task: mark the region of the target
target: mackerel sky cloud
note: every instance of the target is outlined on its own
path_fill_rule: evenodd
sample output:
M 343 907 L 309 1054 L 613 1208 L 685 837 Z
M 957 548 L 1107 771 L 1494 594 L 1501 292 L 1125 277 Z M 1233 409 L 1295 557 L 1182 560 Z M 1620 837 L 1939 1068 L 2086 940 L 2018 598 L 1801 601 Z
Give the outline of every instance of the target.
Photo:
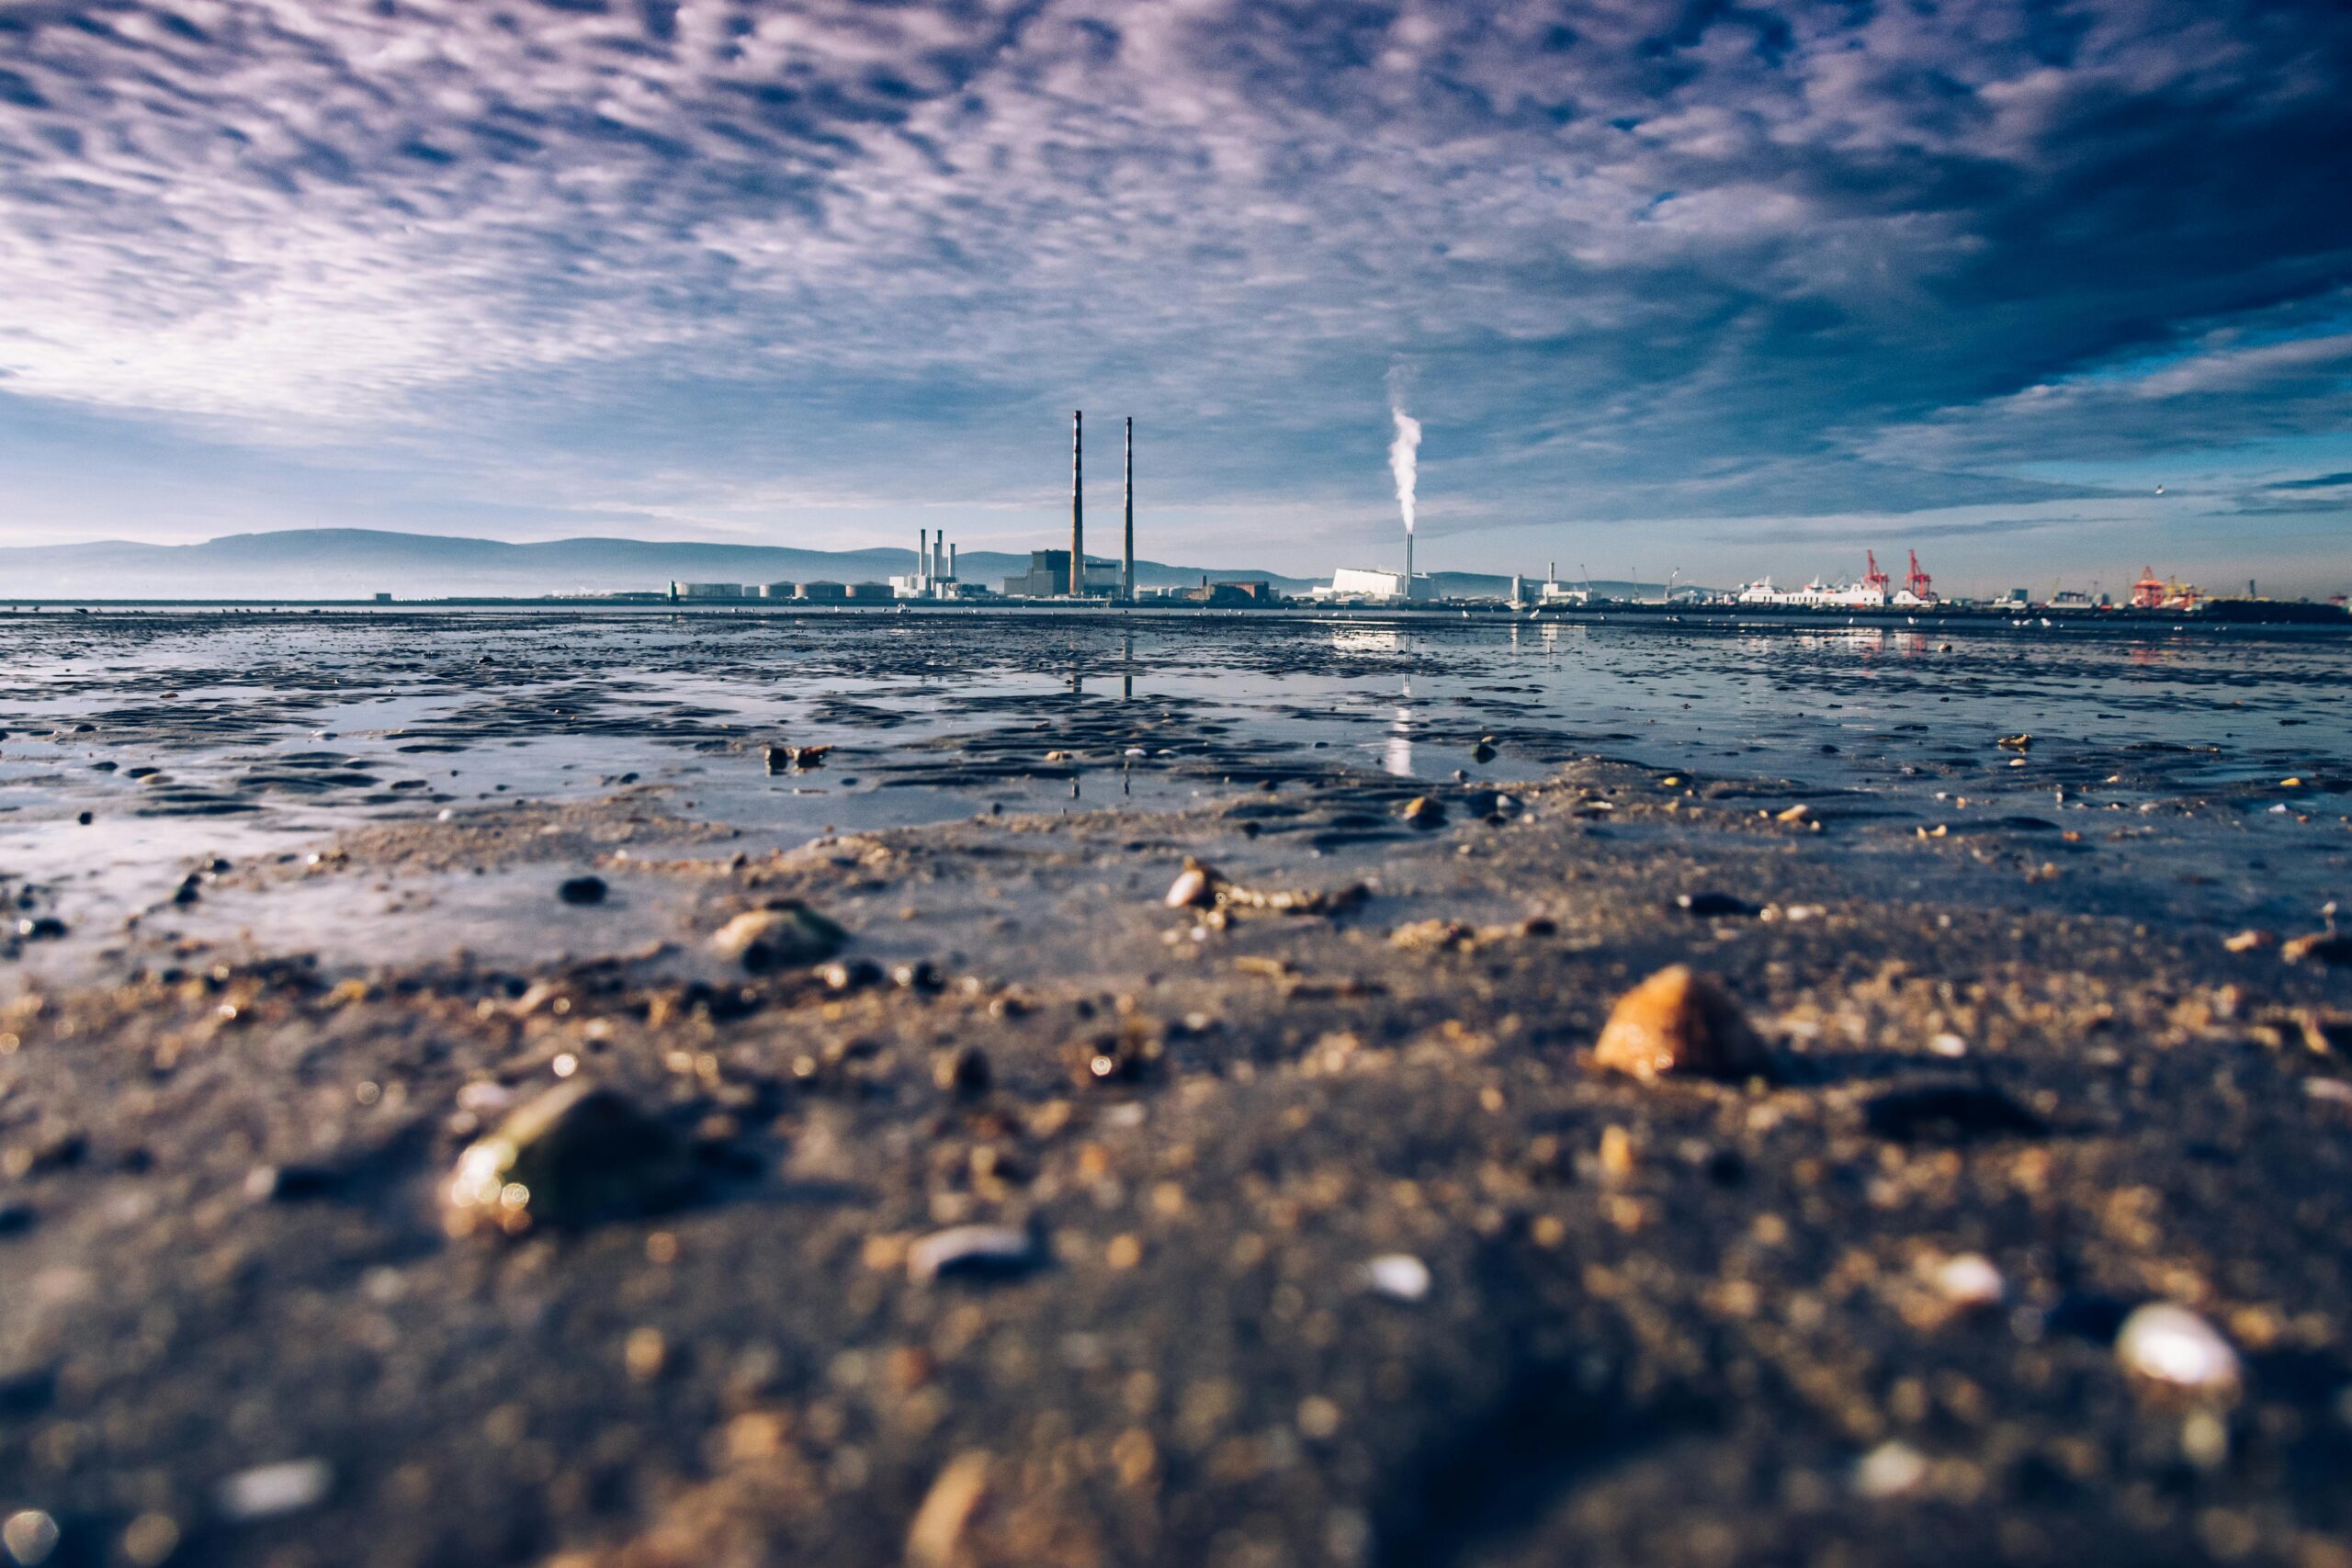
M 598 532 L 832 546 L 901 541 L 923 525 L 1007 547 L 1050 542 L 1069 408 L 1136 416 L 1155 555 L 1309 571 L 1393 546 L 1389 387 L 1422 419 L 1423 562 L 1504 570 L 1581 559 L 1604 575 L 1805 573 L 1918 540 L 1962 577 L 2130 573 L 2143 560 L 2332 592 L 2352 574 L 2352 13 L 2338 4 L 1549 5 L 979 0 L 940 6 L 724 0 L 12 0 L 0 6 L 0 544 L 341 525 L 534 537 Z

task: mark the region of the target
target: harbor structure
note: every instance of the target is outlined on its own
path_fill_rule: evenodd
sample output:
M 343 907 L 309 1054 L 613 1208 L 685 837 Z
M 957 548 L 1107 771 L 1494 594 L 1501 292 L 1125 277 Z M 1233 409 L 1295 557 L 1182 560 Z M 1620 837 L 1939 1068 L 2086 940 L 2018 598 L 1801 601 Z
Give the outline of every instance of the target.
M 1910 554 L 1910 570 L 1904 588 L 1890 593 L 1891 575 L 1878 567 L 1873 551 L 1866 551 L 1866 571 L 1859 581 L 1831 582 L 1817 575 L 1798 588 L 1777 588 L 1769 576 L 1743 585 L 1735 596 L 1736 604 L 1812 608 L 1851 609 L 1924 608 L 1935 605 L 1929 577 L 1919 569 L 1915 550 Z

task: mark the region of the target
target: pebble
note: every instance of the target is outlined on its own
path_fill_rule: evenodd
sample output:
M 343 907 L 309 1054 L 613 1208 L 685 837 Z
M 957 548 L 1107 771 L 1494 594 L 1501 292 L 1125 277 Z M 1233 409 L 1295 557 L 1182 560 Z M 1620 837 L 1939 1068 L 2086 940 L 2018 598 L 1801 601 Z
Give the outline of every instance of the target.
M 219 1484 L 214 1497 L 219 1513 L 231 1521 L 259 1520 L 303 1511 L 324 1501 L 333 1484 L 333 1470 L 322 1459 L 306 1458 L 264 1465 L 232 1474 Z
M 558 887 L 558 897 L 566 904 L 578 906 L 594 905 L 603 902 L 608 891 L 607 886 L 602 878 L 594 875 L 582 875 L 565 879 Z
M 2334 932 L 2320 932 L 2296 938 L 2280 944 L 2280 957 L 2288 963 L 2301 963 L 2310 958 L 2332 965 L 2352 965 L 2352 939 Z
M 1422 1260 L 1411 1255 L 1397 1253 L 1373 1258 L 1364 1267 L 1365 1279 L 1373 1292 L 1396 1301 L 1408 1303 L 1419 1302 L 1427 1296 L 1431 1285 L 1431 1274 Z
M 1433 798 L 1426 796 L 1416 796 L 1406 804 L 1399 814 L 1408 826 L 1422 829 L 1432 829 L 1444 825 L 1445 814 L 1442 806 Z
M 2234 1389 L 2241 1380 L 2239 1357 L 2224 1338 L 2201 1317 L 2185 1308 L 2167 1303 L 2153 1303 L 2135 1309 L 2124 1321 L 2114 1343 L 2118 1357 L 2131 1371 L 2155 1382 L 2191 1391 L 2222 1392 Z
M 975 1099 L 988 1092 L 992 1077 L 990 1064 L 986 1053 L 975 1045 L 967 1044 L 953 1050 L 941 1052 L 933 1064 L 934 1082 L 941 1090 L 961 1099 Z
M 1898 1440 L 1889 1440 L 1873 1449 L 1858 1462 L 1854 1477 L 1854 1488 L 1861 1496 L 1877 1499 L 1891 1498 L 1915 1490 L 1926 1478 L 1928 1467 L 1926 1458 L 1914 1448 Z
M 23 1509 L 11 1514 L 0 1528 L 0 1547 L 4 1547 L 15 1562 L 29 1568 L 47 1561 L 58 1545 L 62 1533 L 54 1519 L 46 1512 L 36 1509 Z
M 1769 1066 L 1763 1048 L 1736 1003 L 1714 981 L 1679 964 L 1658 971 L 1625 994 L 1612 1010 L 1594 1049 L 1595 1065 L 1649 1081 L 1666 1074 L 1736 1077 L 1763 1071 Z
M 667 1125 L 644 1113 L 617 1090 L 575 1077 L 524 1104 L 460 1156 L 445 1192 L 453 1229 L 463 1231 L 486 1224 L 515 1235 L 534 1224 L 575 1225 L 653 1212 L 677 1200 L 687 1182 L 687 1164 L 683 1145 Z
M 1182 869 L 1169 889 L 1164 901 L 1169 908 L 1205 908 L 1215 903 L 1216 874 L 1202 863 L 1188 857 Z
M 123 1556 L 136 1568 L 155 1568 L 170 1559 L 180 1544 L 181 1533 L 178 1524 L 167 1515 L 151 1512 L 135 1517 L 125 1529 L 122 1539 Z
M 2243 953 L 2276 945 L 2278 940 L 2275 933 L 2262 929 L 2251 928 L 2238 931 L 2225 939 L 2223 944 L 2226 951 L 2234 953 Z
M 1025 1271 L 1038 1260 L 1034 1243 L 1026 1232 L 1003 1226 L 974 1224 L 952 1227 L 923 1237 L 910 1246 L 906 1258 L 910 1279 L 924 1284 L 948 1275 L 999 1276 Z
M 985 1450 L 970 1450 L 957 1456 L 942 1470 L 926 1495 L 910 1528 L 905 1554 L 909 1568 L 949 1568 L 962 1558 L 962 1538 L 987 1495 L 992 1459 Z
M 733 918 L 710 939 L 711 949 L 720 957 L 741 962 L 746 969 L 756 973 L 782 967 L 818 964 L 833 955 L 848 938 L 838 924 L 795 901 L 775 908 L 747 911 Z
M 2007 1281 L 1997 1268 L 1980 1254 L 1964 1254 L 1945 1258 L 1934 1267 L 1930 1277 L 1936 1289 L 1947 1301 L 1964 1309 L 1980 1310 L 1999 1305 L 2007 1296 Z

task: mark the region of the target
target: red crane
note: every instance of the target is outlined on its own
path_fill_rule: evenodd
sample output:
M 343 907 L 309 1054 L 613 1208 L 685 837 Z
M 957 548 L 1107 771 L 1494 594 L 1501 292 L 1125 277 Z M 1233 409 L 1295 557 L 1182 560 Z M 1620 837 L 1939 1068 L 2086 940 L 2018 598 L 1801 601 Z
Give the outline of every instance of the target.
M 1877 590 L 1883 594 L 1891 582 L 1890 576 L 1876 566 L 1874 551 L 1866 550 L 1868 568 L 1863 582 L 1866 587 Z
M 1923 601 L 1932 597 L 1930 576 L 1921 570 L 1917 558 L 1916 549 L 1911 549 L 1909 553 L 1909 569 L 1905 581 L 1905 587 L 1915 597 Z

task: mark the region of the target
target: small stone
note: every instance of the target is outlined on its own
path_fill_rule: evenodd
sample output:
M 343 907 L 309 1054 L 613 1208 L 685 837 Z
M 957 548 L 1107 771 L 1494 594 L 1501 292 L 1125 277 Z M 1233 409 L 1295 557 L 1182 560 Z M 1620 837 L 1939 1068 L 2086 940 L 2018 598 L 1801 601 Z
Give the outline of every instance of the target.
M 2007 1282 L 1997 1268 L 1979 1254 L 1964 1254 L 1942 1259 L 1933 1266 L 1929 1278 L 1937 1291 L 1950 1303 L 1964 1310 L 1985 1310 L 1998 1305 L 2006 1299 Z
M 131 1561 L 131 1568 L 157 1568 L 179 1550 L 179 1521 L 166 1514 L 142 1514 L 122 1531 L 122 1554 Z
M 788 771 L 791 763 L 791 747 L 782 743 L 770 743 L 764 747 L 764 764 L 769 773 L 781 773 Z
M 2263 929 L 2251 928 L 2238 931 L 2225 939 L 2223 944 L 2226 951 L 2234 953 L 2244 953 L 2277 945 L 2279 940 L 2275 933 Z
M 833 921 L 796 901 L 766 908 L 746 911 L 729 921 L 710 940 L 711 950 L 722 958 L 739 961 L 749 972 L 759 973 L 784 967 L 818 964 L 831 956 L 848 940 L 845 931 Z
M 648 1325 L 642 1325 L 631 1330 L 624 1344 L 624 1363 L 629 1374 L 636 1381 L 648 1382 L 659 1377 L 668 1364 L 667 1340 L 660 1329 Z
M 993 1460 L 985 1450 L 970 1450 L 957 1456 L 942 1470 L 920 1506 L 909 1531 L 905 1555 L 909 1568 L 949 1568 L 963 1559 L 962 1541 L 967 1528 L 987 1495 Z
M 60 1528 L 49 1513 L 37 1509 L 24 1509 L 11 1514 L 0 1528 L 0 1547 L 4 1547 L 15 1562 L 28 1568 L 46 1562 L 56 1549 L 62 1535 Z
M 2288 963 L 2301 963 L 2306 960 L 2315 960 L 2330 965 L 2352 965 L 2352 939 L 2331 931 L 2307 935 L 2288 941 L 2280 946 L 2280 957 Z
M 1366 1282 L 1373 1292 L 1396 1301 L 1408 1303 L 1419 1302 L 1428 1295 L 1432 1282 L 1430 1272 L 1421 1259 L 1411 1255 L 1397 1253 L 1374 1257 L 1364 1267 Z
M 908 1247 L 907 1265 L 910 1280 L 922 1284 L 952 1275 L 978 1277 L 1003 1276 L 1025 1272 L 1038 1261 L 1035 1246 L 1028 1233 L 1004 1226 L 975 1224 L 952 1227 L 920 1239 Z
M 1679 964 L 1657 972 L 1626 993 L 1615 1005 L 1594 1049 L 1595 1065 L 1649 1081 L 1667 1074 L 1734 1078 L 1765 1071 L 1768 1064 L 1764 1050 L 1736 1002 L 1713 981 Z
M 1491 761 L 1497 755 L 1495 747 L 1483 740 L 1473 747 L 1471 754 L 1474 761 L 1480 763 Z
M 978 1046 L 967 1044 L 940 1053 L 933 1062 L 933 1081 L 941 1090 L 961 1099 L 975 1099 L 986 1093 L 990 1086 L 992 1075 L 989 1056 Z
M 1877 1499 L 1895 1497 L 1915 1490 L 1928 1476 L 1928 1461 L 1917 1450 L 1898 1440 L 1890 1440 L 1872 1450 L 1857 1463 L 1853 1488 L 1863 1497 Z
M 591 874 L 569 878 L 559 884 L 558 894 L 560 899 L 568 905 L 583 906 L 599 904 L 605 898 L 608 890 L 606 883 L 600 877 Z
M 2133 1310 L 2124 1321 L 2114 1342 L 2118 1357 L 2130 1371 L 2154 1382 L 2194 1392 L 2221 1393 L 2234 1390 L 2241 1380 L 2239 1357 L 2224 1338 L 2199 1315 L 2170 1303 L 2152 1303 Z
M 1188 856 L 1180 874 L 1169 888 L 1164 901 L 1169 908 L 1205 908 L 1214 905 L 1217 874 L 1204 864 Z
M 454 1229 L 465 1230 L 484 1223 L 514 1235 L 536 1224 L 565 1226 L 653 1213 L 674 1202 L 684 1190 L 688 1172 L 683 1144 L 667 1125 L 647 1115 L 617 1091 L 576 1077 L 523 1105 L 461 1155 L 445 1192 Z
M 162 1513 L 150 1512 L 135 1517 L 125 1529 L 122 1539 L 122 1554 L 136 1568 L 158 1568 L 176 1551 L 181 1540 L 181 1530 L 175 1520 Z
M 1445 813 L 1442 805 L 1432 797 L 1416 796 L 1402 808 L 1400 815 L 1408 826 L 1419 829 L 1432 829 L 1442 826 L 1445 820 Z
M 1776 814 L 1776 820 L 1786 823 L 1795 823 L 1804 820 L 1811 815 L 1809 807 L 1802 802 Z
M 2020 751 L 2030 750 L 2032 743 L 2032 737 L 2029 732 L 1997 738 L 1996 743 L 2000 748 Z
M 215 1499 L 219 1513 L 231 1521 L 260 1520 L 302 1511 L 322 1503 L 332 1487 L 333 1471 L 323 1460 L 309 1458 L 258 1466 L 232 1475 L 218 1484 Z

